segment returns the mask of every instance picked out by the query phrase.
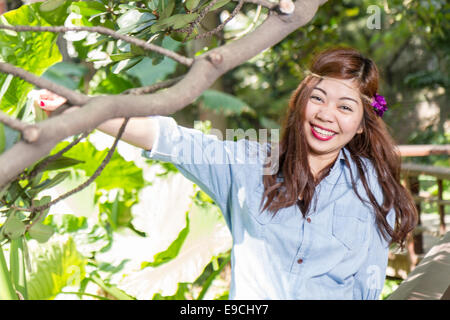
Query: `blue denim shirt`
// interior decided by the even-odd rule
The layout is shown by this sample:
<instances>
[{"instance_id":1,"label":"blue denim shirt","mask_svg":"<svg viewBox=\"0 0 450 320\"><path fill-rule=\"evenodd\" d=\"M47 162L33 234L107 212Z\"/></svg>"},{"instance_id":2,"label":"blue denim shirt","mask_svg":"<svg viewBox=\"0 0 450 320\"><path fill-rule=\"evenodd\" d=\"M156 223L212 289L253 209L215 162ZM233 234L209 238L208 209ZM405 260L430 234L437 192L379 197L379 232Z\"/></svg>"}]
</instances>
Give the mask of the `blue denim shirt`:
<instances>
[{"instance_id":1,"label":"blue denim shirt","mask_svg":"<svg viewBox=\"0 0 450 320\"><path fill-rule=\"evenodd\" d=\"M204 134L198 130L179 126L172 117L154 116L159 126L158 134L151 151L143 150L144 157L173 163L183 175L195 183L211 197L221 209L232 236L231 267L232 276L229 295L229 299L378 299L384 284L388 259L388 243L378 231L372 206L362 203L352 188L349 169L345 166L343 152L347 153L353 175L357 179L357 170L346 148L342 149L328 176L317 185L310 211L304 219L297 205L281 209L274 218L268 211L258 212L263 190L263 161L269 144L243 139L236 141L217 139L215 135ZM373 167L369 159L363 159L366 166L368 183L378 203L382 204L383 196ZM359 178L356 189L364 199L369 199ZM392 207L387 217L390 225L394 226L395 211Z\"/></svg>"}]
</instances>

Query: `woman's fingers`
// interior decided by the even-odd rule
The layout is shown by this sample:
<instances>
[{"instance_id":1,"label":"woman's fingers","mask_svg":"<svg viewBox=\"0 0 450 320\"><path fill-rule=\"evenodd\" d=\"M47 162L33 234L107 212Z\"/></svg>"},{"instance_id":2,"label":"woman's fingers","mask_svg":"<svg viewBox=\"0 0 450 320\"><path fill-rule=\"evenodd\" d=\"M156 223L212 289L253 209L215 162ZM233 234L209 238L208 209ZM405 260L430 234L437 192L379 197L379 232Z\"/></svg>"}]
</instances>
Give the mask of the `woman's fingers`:
<instances>
[{"instance_id":1,"label":"woman's fingers","mask_svg":"<svg viewBox=\"0 0 450 320\"><path fill-rule=\"evenodd\" d=\"M67 101L67 99L60 97L52 99L40 99L39 104L40 107L45 110L53 111L62 105Z\"/></svg>"},{"instance_id":2,"label":"woman's fingers","mask_svg":"<svg viewBox=\"0 0 450 320\"><path fill-rule=\"evenodd\" d=\"M54 111L55 110L62 105L67 101L67 99L56 94L46 89L41 89L43 90L38 90L37 95L38 98L35 101L36 106L38 106L44 110L50 111Z\"/></svg>"}]
</instances>

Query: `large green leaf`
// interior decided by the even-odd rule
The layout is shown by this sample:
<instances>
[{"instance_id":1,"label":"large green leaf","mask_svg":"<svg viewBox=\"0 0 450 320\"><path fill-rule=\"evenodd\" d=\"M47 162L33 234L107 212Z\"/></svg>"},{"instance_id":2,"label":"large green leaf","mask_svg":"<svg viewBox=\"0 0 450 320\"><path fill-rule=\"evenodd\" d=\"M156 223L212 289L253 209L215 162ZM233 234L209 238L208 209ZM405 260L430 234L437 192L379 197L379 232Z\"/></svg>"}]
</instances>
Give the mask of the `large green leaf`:
<instances>
[{"instance_id":1,"label":"large green leaf","mask_svg":"<svg viewBox=\"0 0 450 320\"><path fill-rule=\"evenodd\" d=\"M186 213L186 227L181 230L176 240L164 251L160 252L154 256L153 262L145 262L142 264L142 268L151 267L156 267L169 261L175 258L178 254L186 238L189 233L189 215L190 214Z\"/></svg>"},{"instance_id":2,"label":"large green leaf","mask_svg":"<svg viewBox=\"0 0 450 320\"><path fill-rule=\"evenodd\" d=\"M208 109L225 114L227 116L234 115L238 115L244 112L251 112L252 110L247 104L238 98L232 95L222 92L215 90L210 89L203 92L200 98L203 103L203 106Z\"/></svg>"},{"instance_id":3,"label":"large green leaf","mask_svg":"<svg viewBox=\"0 0 450 320\"><path fill-rule=\"evenodd\" d=\"M87 67L83 65L73 63L69 62L59 62L46 70L42 77L71 89L74 90L78 89L81 84L83 77L88 71Z\"/></svg>"},{"instance_id":4,"label":"large green leaf","mask_svg":"<svg viewBox=\"0 0 450 320\"><path fill-rule=\"evenodd\" d=\"M30 251L32 254L32 271L28 276L28 289L29 299L34 300L43 300L52 299L61 292L65 286L78 284L85 276L85 270L86 260L76 249L75 243L71 237L56 237L45 245L33 246L30 245Z\"/></svg>"},{"instance_id":5,"label":"large green leaf","mask_svg":"<svg viewBox=\"0 0 450 320\"><path fill-rule=\"evenodd\" d=\"M139 299L152 299L154 295L158 293L164 296L172 296L177 290L179 283L192 283L197 279L212 259L231 248L231 236L218 207L208 202L200 203L190 197L185 198L188 187L184 187L179 173L171 175L167 178L155 181L153 186L143 189L141 197L142 201L136 207L135 216L140 221L133 221L137 228L142 230L149 235L149 240L160 241L176 231L176 238L158 255L154 255L153 259L154 266L148 266L153 263L144 263L145 269L129 271L119 284L119 288ZM143 246L146 240L127 238L124 242L123 247ZM183 207L170 202L171 197L188 201L188 220L186 220L186 211ZM180 229L180 222L183 218L185 222ZM183 230L188 230L187 235L183 235ZM140 259L145 259L141 252ZM155 198L160 200L155 203Z\"/></svg>"},{"instance_id":6,"label":"large green leaf","mask_svg":"<svg viewBox=\"0 0 450 320\"><path fill-rule=\"evenodd\" d=\"M133 67L128 70L127 69L127 73L138 78L143 86L151 85L159 81L166 79L167 76L173 73L176 69L177 63L170 58L164 57L160 63L156 64L154 60L147 57L146 56L143 60ZM179 47L180 43L174 40L169 37L165 37L162 41L162 46L167 49L174 51Z\"/></svg>"},{"instance_id":7,"label":"large green leaf","mask_svg":"<svg viewBox=\"0 0 450 320\"><path fill-rule=\"evenodd\" d=\"M59 61L61 61L62 57L56 44L57 34L49 32L17 32L6 30L0 30L0 60L22 68L38 76L42 75L47 68ZM57 9L58 15L53 12L41 12L39 8L42 3L35 3L30 5L25 5L15 10L10 11L0 16L0 23L7 25L33 25L47 26L54 24L62 25L67 15L65 11L66 4L64 4ZM17 116L24 105L26 101L28 92L34 87L30 84L18 78L3 74L0 74L0 109L10 115Z\"/></svg>"}]
</instances>

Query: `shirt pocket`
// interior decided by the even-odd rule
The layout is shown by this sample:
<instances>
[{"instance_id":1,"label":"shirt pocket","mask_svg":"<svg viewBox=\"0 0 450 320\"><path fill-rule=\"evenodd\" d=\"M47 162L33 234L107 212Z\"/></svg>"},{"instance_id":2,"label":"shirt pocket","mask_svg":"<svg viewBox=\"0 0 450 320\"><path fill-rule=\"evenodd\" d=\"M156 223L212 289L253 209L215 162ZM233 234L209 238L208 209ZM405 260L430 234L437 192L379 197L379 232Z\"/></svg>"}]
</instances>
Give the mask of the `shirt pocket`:
<instances>
[{"instance_id":1,"label":"shirt pocket","mask_svg":"<svg viewBox=\"0 0 450 320\"><path fill-rule=\"evenodd\" d=\"M336 202L334 208L332 222L332 235L350 250L355 250L361 246L366 241L367 233L367 229L368 211L361 205L356 204L352 202L343 203L341 202Z\"/></svg>"}]
</instances>

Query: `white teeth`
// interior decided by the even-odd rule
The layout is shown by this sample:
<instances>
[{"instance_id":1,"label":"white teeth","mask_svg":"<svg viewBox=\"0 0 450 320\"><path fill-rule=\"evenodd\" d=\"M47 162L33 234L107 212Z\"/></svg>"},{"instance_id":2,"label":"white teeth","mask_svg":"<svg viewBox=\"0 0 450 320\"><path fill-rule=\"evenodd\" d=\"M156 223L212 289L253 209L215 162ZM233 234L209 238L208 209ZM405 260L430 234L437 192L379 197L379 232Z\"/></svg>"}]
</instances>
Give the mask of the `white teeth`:
<instances>
[{"instance_id":1,"label":"white teeth","mask_svg":"<svg viewBox=\"0 0 450 320\"><path fill-rule=\"evenodd\" d=\"M323 135L330 136L332 136L336 134L319 128L315 126L313 126L314 130Z\"/></svg>"}]
</instances>

